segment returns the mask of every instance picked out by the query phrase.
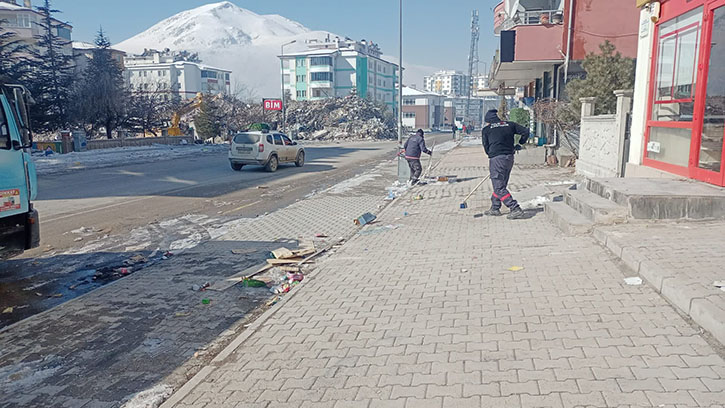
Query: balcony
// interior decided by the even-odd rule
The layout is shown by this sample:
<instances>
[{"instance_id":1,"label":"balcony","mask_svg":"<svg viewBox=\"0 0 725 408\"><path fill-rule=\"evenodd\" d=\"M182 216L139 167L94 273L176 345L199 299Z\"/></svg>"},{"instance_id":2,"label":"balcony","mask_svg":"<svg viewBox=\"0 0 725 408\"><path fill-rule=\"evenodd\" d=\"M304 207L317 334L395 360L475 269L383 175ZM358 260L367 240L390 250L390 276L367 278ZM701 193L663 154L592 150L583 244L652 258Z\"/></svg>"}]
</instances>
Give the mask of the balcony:
<instances>
[{"instance_id":1,"label":"balcony","mask_svg":"<svg viewBox=\"0 0 725 408\"><path fill-rule=\"evenodd\" d=\"M563 24L563 11L559 9L528 9L524 11L517 11L512 15L507 14L504 1L494 8L494 33L497 35L504 31L510 30L518 26L537 25L559 25Z\"/></svg>"}]
</instances>

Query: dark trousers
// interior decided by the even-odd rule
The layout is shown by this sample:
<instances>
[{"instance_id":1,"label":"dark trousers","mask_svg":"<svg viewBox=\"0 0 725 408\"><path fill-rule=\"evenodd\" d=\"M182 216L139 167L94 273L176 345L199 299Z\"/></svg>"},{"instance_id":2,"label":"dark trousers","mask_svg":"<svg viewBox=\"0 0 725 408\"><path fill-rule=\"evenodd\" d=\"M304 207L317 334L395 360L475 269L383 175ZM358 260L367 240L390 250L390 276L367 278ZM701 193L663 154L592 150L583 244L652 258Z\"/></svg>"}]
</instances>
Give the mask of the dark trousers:
<instances>
[{"instance_id":1,"label":"dark trousers","mask_svg":"<svg viewBox=\"0 0 725 408\"><path fill-rule=\"evenodd\" d=\"M490 175L494 191L491 198L492 202L492 209L500 209L502 204L511 209L518 207L518 203L513 198L507 187L512 169L514 164L514 155L502 155L491 158L489 163Z\"/></svg>"},{"instance_id":2,"label":"dark trousers","mask_svg":"<svg viewBox=\"0 0 725 408\"><path fill-rule=\"evenodd\" d=\"M409 165L410 171L410 180L413 182L417 182L422 172L422 166L420 160L421 159L416 159L406 158L407 161Z\"/></svg>"}]
</instances>

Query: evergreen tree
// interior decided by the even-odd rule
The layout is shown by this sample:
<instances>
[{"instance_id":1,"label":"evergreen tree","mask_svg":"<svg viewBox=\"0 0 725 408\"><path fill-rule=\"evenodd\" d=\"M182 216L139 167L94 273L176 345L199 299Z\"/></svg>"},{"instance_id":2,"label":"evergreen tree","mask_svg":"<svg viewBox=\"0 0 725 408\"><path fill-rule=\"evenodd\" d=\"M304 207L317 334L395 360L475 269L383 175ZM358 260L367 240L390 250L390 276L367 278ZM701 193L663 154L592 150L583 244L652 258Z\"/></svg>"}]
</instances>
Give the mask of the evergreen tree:
<instances>
[{"instance_id":1,"label":"evergreen tree","mask_svg":"<svg viewBox=\"0 0 725 408\"><path fill-rule=\"evenodd\" d=\"M95 40L95 47L92 58L85 70L82 81L77 90L77 96L75 104L78 108L75 113L79 122L90 125L94 128L104 127L108 139L112 139L112 131L119 125L123 118L126 99L124 88L123 70L120 64L112 58L111 44L101 28Z\"/></svg>"},{"instance_id":2,"label":"evergreen tree","mask_svg":"<svg viewBox=\"0 0 725 408\"><path fill-rule=\"evenodd\" d=\"M221 128L221 119L219 115L218 108L214 102L210 100L211 96L207 94L202 100L199 108L199 112L194 119L194 123L197 134L203 139L207 139L220 136Z\"/></svg>"},{"instance_id":3,"label":"evergreen tree","mask_svg":"<svg viewBox=\"0 0 725 408\"><path fill-rule=\"evenodd\" d=\"M581 107L580 97L596 97L595 115L616 113L616 97L612 92L622 89L632 89L634 82L635 64L633 59L622 56L620 52L616 52L616 47L607 40L599 46L601 54L590 53L581 64L586 73L586 79L575 79L568 82L565 89L571 103L571 112L578 124Z\"/></svg>"},{"instance_id":4,"label":"evergreen tree","mask_svg":"<svg viewBox=\"0 0 725 408\"><path fill-rule=\"evenodd\" d=\"M7 82L20 82L28 72L28 61L24 54L27 53L27 45L17 39L15 33L6 30L2 27L7 24L7 20L0 20L0 79Z\"/></svg>"},{"instance_id":5,"label":"evergreen tree","mask_svg":"<svg viewBox=\"0 0 725 408\"><path fill-rule=\"evenodd\" d=\"M31 121L35 130L42 131L53 131L69 126L69 110L73 82L74 78L73 73L74 68L70 40L60 37L57 33L69 30L66 26L52 16L60 11L52 9L50 0L44 0L44 5L36 8L43 16L38 25L41 34L36 37L37 44L31 51L32 64L28 82L28 86L36 102L31 112Z\"/></svg>"}]
</instances>

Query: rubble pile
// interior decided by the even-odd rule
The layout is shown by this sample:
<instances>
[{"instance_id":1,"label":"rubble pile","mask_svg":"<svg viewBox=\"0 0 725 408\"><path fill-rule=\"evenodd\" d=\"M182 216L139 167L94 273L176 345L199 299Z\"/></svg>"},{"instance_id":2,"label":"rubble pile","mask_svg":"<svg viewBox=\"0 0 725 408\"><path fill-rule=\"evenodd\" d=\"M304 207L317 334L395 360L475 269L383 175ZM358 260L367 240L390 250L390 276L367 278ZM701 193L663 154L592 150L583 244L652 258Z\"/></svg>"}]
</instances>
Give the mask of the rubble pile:
<instances>
[{"instance_id":1,"label":"rubble pile","mask_svg":"<svg viewBox=\"0 0 725 408\"><path fill-rule=\"evenodd\" d=\"M292 102L287 111L287 121L288 127L298 139L309 140L359 140L388 139L396 137L395 123L392 111L383 104L378 104L373 101L353 95L342 98L336 98L313 101Z\"/></svg>"}]
</instances>

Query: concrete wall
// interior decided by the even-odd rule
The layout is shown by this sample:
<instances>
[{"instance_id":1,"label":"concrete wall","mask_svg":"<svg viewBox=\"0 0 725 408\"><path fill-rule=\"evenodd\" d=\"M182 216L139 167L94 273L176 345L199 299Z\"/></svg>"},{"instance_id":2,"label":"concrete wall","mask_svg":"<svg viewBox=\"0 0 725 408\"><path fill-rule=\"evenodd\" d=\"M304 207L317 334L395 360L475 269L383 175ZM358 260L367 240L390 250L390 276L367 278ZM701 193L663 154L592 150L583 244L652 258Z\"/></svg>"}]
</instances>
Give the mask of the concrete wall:
<instances>
[{"instance_id":1,"label":"concrete wall","mask_svg":"<svg viewBox=\"0 0 725 408\"><path fill-rule=\"evenodd\" d=\"M576 165L576 173L592 178L622 177L623 173L623 166L626 161L625 155L627 116L630 110L632 95L631 91L615 91L617 98L617 113L613 115L605 115L593 116L596 98L582 98L581 126L580 130L579 155Z\"/></svg>"},{"instance_id":2,"label":"concrete wall","mask_svg":"<svg viewBox=\"0 0 725 408\"><path fill-rule=\"evenodd\" d=\"M187 136L183 137L167 137L145 138L119 139L109 139L89 140L87 143L87 149L89 150L104 149L122 147L126 147L149 146L155 144L179 145L183 139L190 143L194 138Z\"/></svg>"},{"instance_id":3,"label":"concrete wall","mask_svg":"<svg viewBox=\"0 0 725 408\"><path fill-rule=\"evenodd\" d=\"M591 52L600 53L599 46L605 39L609 39L624 56L633 58L637 56L637 34L639 30L639 11L634 0L574 0L574 22L572 60L582 60ZM573 0L568 0L564 13L565 24L563 26L562 49L566 50L568 34L568 22L569 6Z\"/></svg>"}]
</instances>

